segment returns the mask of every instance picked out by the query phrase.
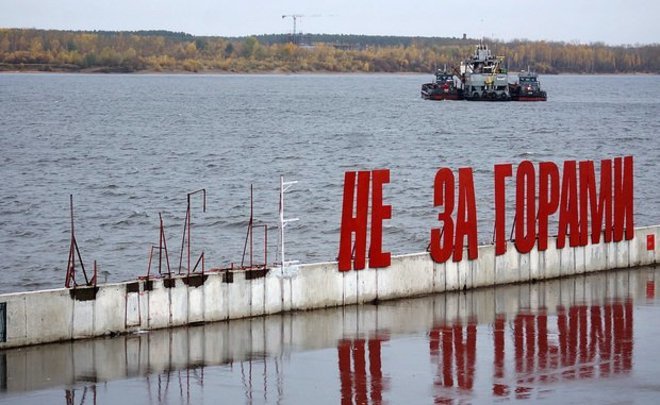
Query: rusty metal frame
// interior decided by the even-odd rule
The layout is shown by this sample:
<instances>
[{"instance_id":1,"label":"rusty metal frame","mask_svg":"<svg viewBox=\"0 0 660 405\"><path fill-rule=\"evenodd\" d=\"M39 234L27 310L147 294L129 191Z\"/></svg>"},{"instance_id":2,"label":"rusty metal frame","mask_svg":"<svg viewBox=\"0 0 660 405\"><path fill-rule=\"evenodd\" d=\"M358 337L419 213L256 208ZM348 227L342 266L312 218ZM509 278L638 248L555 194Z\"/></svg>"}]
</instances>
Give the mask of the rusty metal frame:
<instances>
[{"instance_id":1,"label":"rusty metal frame","mask_svg":"<svg viewBox=\"0 0 660 405\"><path fill-rule=\"evenodd\" d=\"M188 275L196 269L201 260L202 266L201 273L204 273L205 264L203 250L194 268L191 272L191 229L192 225L191 220L191 196L199 193L203 193L203 212L206 212L207 198L207 193L205 187L194 191L187 194L187 204L186 215L184 221L184 225L180 255L180 260L178 274L182 274L181 269L182 269L184 248L187 244L187 270L186 274Z\"/></svg>"},{"instance_id":2,"label":"rusty metal frame","mask_svg":"<svg viewBox=\"0 0 660 405\"><path fill-rule=\"evenodd\" d=\"M247 228L241 264L240 268L247 269L265 269L268 265L268 227L266 224L254 225L253 192L253 186L251 183L250 188L250 215ZM254 264L253 249L254 248L253 237L255 227L264 227L264 260L263 264ZM246 267L245 261L246 255L248 252L248 244L249 246L249 263Z\"/></svg>"},{"instance_id":3,"label":"rusty metal frame","mask_svg":"<svg viewBox=\"0 0 660 405\"><path fill-rule=\"evenodd\" d=\"M74 288L78 286L78 284L75 279L76 273L76 256L78 257L84 278L86 286L96 286L97 274L96 260L94 263L94 275L92 281L88 278L81 255L75 234L74 220L73 197L70 193L70 223L71 235L65 282L65 288Z\"/></svg>"}]
</instances>

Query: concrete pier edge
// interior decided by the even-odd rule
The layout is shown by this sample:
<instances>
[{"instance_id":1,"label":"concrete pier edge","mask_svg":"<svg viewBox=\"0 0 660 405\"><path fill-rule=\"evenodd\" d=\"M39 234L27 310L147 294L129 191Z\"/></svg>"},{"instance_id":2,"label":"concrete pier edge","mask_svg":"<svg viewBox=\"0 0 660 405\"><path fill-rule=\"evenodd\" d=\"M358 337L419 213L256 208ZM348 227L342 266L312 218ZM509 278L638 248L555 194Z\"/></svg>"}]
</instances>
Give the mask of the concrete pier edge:
<instances>
[{"instance_id":1,"label":"concrete pier edge","mask_svg":"<svg viewBox=\"0 0 660 405\"><path fill-rule=\"evenodd\" d=\"M660 258L657 242L660 237L660 225L636 228L633 240L576 247L555 248L555 238L549 238L547 251L539 252L535 247L530 253L520 254L510 242L504 255L495 256L493 245L480 246L478 258L472 261L434 263L427 252L393 256L390 267L379 269L368 268L360 271L339 272L335 262L300 265L282 270L278 267L259 272L239 270L205 273L204 277L189 278L178 276L169 281L161 279L141 280L72 289L60 289L4 294L0 295L0 304L5 306L4 342L0 342L0 349L174 327L294 311L358 304L498 285L536 281L606 270L631 268L657 264ZM653 238L653 249L648 249L648 238Z\"/></svg>"}]
</instances>

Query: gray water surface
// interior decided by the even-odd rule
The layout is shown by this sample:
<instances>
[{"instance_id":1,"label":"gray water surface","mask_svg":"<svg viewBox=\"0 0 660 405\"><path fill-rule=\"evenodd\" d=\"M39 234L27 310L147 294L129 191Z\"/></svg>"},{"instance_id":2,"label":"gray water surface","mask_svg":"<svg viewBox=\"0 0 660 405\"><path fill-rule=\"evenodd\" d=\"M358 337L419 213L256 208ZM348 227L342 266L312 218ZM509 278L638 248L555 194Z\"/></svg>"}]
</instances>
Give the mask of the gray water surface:
<instances>
[{"instance_id":1,"label":"gray water surface","mask_svg":"<svg viewBox=\"0 0 660 405\"><path fill-rule=\"evenodd\" d=\"M635 225L660 224L660 76L546 76L541 78L550 99L544 103L427 102L419 97L419 86L431 78L427 75L140 75L1 74L0 83L0 292L60 287L64 282L69 243L69 194L74 194L77 238L87 269L97 259L103 281L128 280L146 273L149 247L158 243L158 212L163 213L172 264L177 267L187 193L200 188L208 189L208 211L203 214L201 199L193 197L193 257L205 251L207 266L224 267L241 260L249 212L249 185L254 184L256 222L270 225L268 261L275 261L279 176L299 182L286 197L287 216L301 219L287 228L287 258L310 262L334 260L337 254L343 178L346 170L390 168L392 182L385 187L385 201L393 206L393 218L385 223L383 247L395 254L423 251L428 244L430 228L436 226L437 213L432 207L432 182L438 167L474 167L480 243L490 242L493 223L492 170L494 163L531 161L597 160L626 155L635 156ZM261 257L261 235L254 255Z\"/></svg>"}]
</instances>

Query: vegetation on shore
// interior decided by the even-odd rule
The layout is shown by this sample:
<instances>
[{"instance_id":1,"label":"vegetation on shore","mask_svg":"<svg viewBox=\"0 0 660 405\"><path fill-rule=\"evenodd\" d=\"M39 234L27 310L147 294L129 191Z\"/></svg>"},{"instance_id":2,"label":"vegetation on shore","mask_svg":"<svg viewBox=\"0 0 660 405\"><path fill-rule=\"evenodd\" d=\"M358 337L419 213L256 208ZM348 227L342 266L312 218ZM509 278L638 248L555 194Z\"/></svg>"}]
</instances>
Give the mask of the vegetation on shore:
<instances>
[{"instance_id":1,"label":"vegetation on shore","mask_svg":"<svg viewBox=\"0 0 660 405\"><path fill-rule=\"evenodd\" d=\"M25 29L0 29L0 70L43 71L135 72L142 71L170 72L185 71L265 72L270 71L295 72L431 72L442 66L452 67L471 54L476 40L452 38L340 35L307 35L293 38L289 35L266 35L236 38L218 37L198 37L187 34L164 31L115 32L99 31L90 32ZM519 40L507 42L487 40L496 55L502 55L511 70L532 68L540 73L660 73L660 44L632 46L609 46L601 43L589 44Z\"/></svg>"}]
</instances>

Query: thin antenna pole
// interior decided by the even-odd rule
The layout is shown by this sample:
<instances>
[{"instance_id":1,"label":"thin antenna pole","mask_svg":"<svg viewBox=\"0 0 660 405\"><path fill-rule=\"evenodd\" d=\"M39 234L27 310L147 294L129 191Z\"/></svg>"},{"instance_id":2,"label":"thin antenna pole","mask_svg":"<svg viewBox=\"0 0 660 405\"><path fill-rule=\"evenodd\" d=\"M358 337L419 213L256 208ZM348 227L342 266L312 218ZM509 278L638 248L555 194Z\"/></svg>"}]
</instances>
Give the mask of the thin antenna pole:
<instances>
[{"instance_id":1,"label":"thin antenna pole","mask_svg":"<svg viewBox=\"0 0 660 405\"><path fill-rule=\"evenodd\" d=\"M280 176L280 199L279 206L280 238L280 246L281 270L283 270L285 263L285 252L284 245L285 247L284 238L284 180L283 176Z\"/></svg>"},{"instance_id":2,"label":"thin antenna pole","mask_svg":"<svg viewBox=\"0 0 660 405\"><path fill-rule=\"evenodd\" d=\"M250 219L249 228L250 236L249 234L250 240L250 267L254 266L253 265L253 186L251 183L250 188Z\"/></svg>"}]
</instances>

